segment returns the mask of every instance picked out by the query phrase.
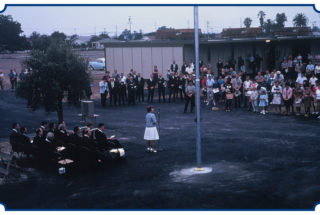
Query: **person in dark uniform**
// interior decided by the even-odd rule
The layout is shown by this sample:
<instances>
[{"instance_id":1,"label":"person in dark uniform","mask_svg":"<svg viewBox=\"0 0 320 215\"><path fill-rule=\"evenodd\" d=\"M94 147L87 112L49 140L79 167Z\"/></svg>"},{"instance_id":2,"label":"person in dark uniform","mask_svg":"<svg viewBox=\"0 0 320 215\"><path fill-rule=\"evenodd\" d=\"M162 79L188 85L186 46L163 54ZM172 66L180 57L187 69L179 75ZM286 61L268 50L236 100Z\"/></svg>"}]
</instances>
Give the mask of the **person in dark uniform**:
<instances>
[{"instance_id":1,"label":"person in dark uniform","mask_svg":"<svg viewBox=\"0 0 320 215\"><path fill-rule=\"evenodd\" d=\"M92 133L91 129L87 128L86 127L83 131L82 136L82 141L81 145L86 147L90 149L91 150L95 150L96 146L96 144L92 137Z\"/></svg>"},{"instance_id":2,"label":"person in dark uniform","mask_svg":"<svg viewBox=\"0 0 320 215\"><path fill-rule=\"evenodd\" d=\"M19 141L23 149L23 151L27 156L27 158L29 158L31 153L31 143L30 138L26 135L27 133L27 128L23 127L20 130Z\"/></svg>"},{"instance_id":3,"label":"person in dark uniform","mask_svg":"<svg viewBox=\"0 0 320 215\"><path fill-rule=\"evenodd\" d=\"M176 60L174 60L170 67L171 72L174 72L176 74L178 71L178 66L175 61Z\"/></svg>"},{"instance_id":4,"label":"person in dark uniform","mask_svg":"<svg viewBox=\"0 0 320 215\"><path fill-rule=\"evenodd\" d=\"M187 65L186 61L184 61L182 66L181 69L181 73L185 75L186 73L186 68L188 67L188 63Z\"/></svg>"},{"instance_id":5,"label":"person in dark uniform","mask_svg":"<svg viewBox=\"0 0 320 215\"><path fill-rule=\"evenodd\" d=\"M109 88L110 100L110 106L112 106L112 102L115 107L117 104L117 100L120 89L120 83L116 80L113 79L115 78L110 78L110 80L108 84Z\"/></svg>"},{"instance_id":6,"label":"person in dark uniform","mask_svg":"<svg viewBox=\"0 0 320 215\"><path fill-rule=\"evenodd\" d=\"M177 81L175 76L174 73L170 73L172 74L169 76L168 84L169 92L169 104L171 101L171 97L173 94L173 102L175 102L175 98L176 92L175 93L176 87L176 83Z\"/></svg>"},{"instance_id":7,"label":"person in dark uniform","mask_svg":"<svg viewBox=\"0 0 320 215\"><path fill-rule=\"evenodd\" d=\"M178 90L178 94L180 94L180 99L182 103L184 96L185 98L186 93L185 95L185 79L183 75L184 74L180 74L178 79L177 80Z\"/></svg>"},{"instance_id":8,"label":"person in dark uniform","mask_svg":"<svg viewBox=\"0 0 320 215\"><path fill-rule=\"evenodd\" d=\"M157 83L159 72L159 71L157 67L157 65L155 65L153 71L152 70L153 78Z\"/></svg>"},{"instance_id":9,"label":"person in dark uniform","mask_svg":"<svg viewBox=\"0 0 320 215\"><path fill-rule=\"evenodd\" d=\"M69 139L69 135L66 129L66 126L64 121L63 121L58 125L58 129L56 129L54 134L55 138L55 142L60 146L64 145Z\"/></svg>"},{"instance_id":10,"label":"person in dark uniform","mask_svg":"<svg viewBox=\"0 0 320 215\"><path fill-rule=\"evenodd\" d=\"M185 104L184 113L186 113L188 108L189 102L191 102L191 109L190 111L192 114L193 110L193 109L195 105L195 91L196 93L195 87L192 80L191 79L188 83L188 87L187 85L185 92L186 90L186 95Z\"/></svg>"},{"instance_id":11,"label":"person in dark uniform","mask_svg":"<svg viewBox=\"0 0 320 215\"><path fill-rule=\"evenodd\" d=\"M42 130L42 135L43 141L45 139L48 132L47 128L48 126L48 122L44 121L43 120L40 127Z\"/></svg>"},{"instance_id":12,"label":"person in dark uniform","mask_svg":"<svg viewBox=\"0 0 320 215\"><path fill-rule=\"evenodd\" d=\"M126 94L126 90L127 86L126 88L126 83L119 78L120 85L119 96L119 105L123 104L124 106L125 102Z\"/></svg>"},{"instance_id":13,"label":"person in dark uniform","mask_svg":"<svg viewBox=\"0 0 320 215\"><path fill-rule=\"evenodd\" d=\"M137 75L136 81L137 89L137 99L140 103L141 101L144 102L144 87L145 81L141 76L139 72Z\"/></svg>"},{"instance_id":14,"label":"person in dark uniform","mask_svg":"<svg viewBox=\"0 0 320 215\"><path fill-rule=\"evenodd\" d=\"M23 150L20 143L19 138L19 133L20 127L19 123L16 122L12 124L12 131L10 135L10 144L12 148L13 151L18 153L23 151Z\"/></svg>"},{"instance_id":15,"label":"person in dark uniform","mask_svg":"<svg viewBox=\"0 0 320 215\"><path fill-rule=\"evenodd\" d=\"M135 97L136 85L135 81L134 81L132 76L129 76L128 87L128 105L132 104L135 105L136 105L135 101Z\"/></svg>"},{"instance_id":16,"label":"person in dark uniform","mask_svg":"<svg viewBox=\"0 0 320 215\"><path fill-rule=\"evenodd\" d=\"M96 133L94 134L95 136L98 148L100 151L106 149L111 145L108 144L108 140L113 140L111 139L112 138L108 139L104 132L104 125L103 123L99 123L98 126L98 130L97 128L94 132Z\"/></svg>"},{"instance_id":17,"label":"person in dark uniform","mask_svg":"<svg viewBox=\"0 0 320 215\"><path fill-rule=\"evenodd\" d=\"M150 79L147 80L148 97L148 102L149 104L151 100L151 103L153 103L154 91L156 83L156 81L153 77L153 74L150 74Z\"/></svg>"},{"instance_id":18,"label":"person in dark uniform","mask_svg":"<svg viewBox=\"0 0 320 215\"><path fill-rule=\"evenodd\" d=\"M161 103L161 96L163 97L163 101L165 104L165 91L166 81L162 76L162 74L159 75L158 84L158 95L159 103Z\"/></svg>"}]
</instances>

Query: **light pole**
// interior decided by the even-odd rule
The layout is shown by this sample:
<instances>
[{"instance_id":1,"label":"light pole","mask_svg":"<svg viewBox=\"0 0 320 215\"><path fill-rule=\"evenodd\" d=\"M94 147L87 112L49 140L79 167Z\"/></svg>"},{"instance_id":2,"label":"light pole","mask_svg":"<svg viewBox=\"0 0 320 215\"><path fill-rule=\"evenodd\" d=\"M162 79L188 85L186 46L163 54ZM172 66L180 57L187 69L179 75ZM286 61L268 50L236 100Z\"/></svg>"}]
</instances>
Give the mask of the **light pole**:
<instances>
[{"instance_id":1,"label":"light pole","mask_svg":"<svg viewBox=\"0 0 320 215\"><path fill-rule=\"evenodd\" d=\"M196 78L196 125L196 150L197 166L195 170L200 171L204 170L201 168L202 163L201 158L201 138L200 119L200 86L199 67L199 38L198 19L198 6L194 6L194 24L195 44L195 58Z\"/></svg>"}]
</instances>

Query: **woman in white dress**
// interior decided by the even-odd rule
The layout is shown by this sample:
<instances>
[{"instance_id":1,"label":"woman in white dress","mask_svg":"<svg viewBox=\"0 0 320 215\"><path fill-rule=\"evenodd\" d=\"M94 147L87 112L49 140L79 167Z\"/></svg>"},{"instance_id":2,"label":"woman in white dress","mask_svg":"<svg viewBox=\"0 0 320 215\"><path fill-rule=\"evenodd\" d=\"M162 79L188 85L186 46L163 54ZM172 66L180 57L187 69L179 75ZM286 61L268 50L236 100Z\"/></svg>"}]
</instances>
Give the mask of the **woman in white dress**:
<instances>
[{"instance_id":1,"label":"woman in white dress","mask_svg":"<svg viewBox=\"0 0 320 215\"><path fill-rule=\"evenodd\" d=\"M271 91L273 95L273 98L272 103L275 107L275 114L277 111L277 107L279 110L280 115L281 113L282 96L282 88L279 83L280 82L276 81L274 86L273 86Z\"/></svg>"},{"instance_id":2,"label":"woman in white dress","mask_svg":"<svg viewBox=\"0 0 320 215\"><path fill-rule=\"evenodd\" d=\"M144 138L147 142L147 150L151 152L156 153L157 152L155 148L154 143L155 140L159 140L159 137L156 125L157 125L157 122L156 117L154 113L154 109L152 106L148 106L147 108L146 121L146 126L144 136Z\"/></svg>"}]
</instances>

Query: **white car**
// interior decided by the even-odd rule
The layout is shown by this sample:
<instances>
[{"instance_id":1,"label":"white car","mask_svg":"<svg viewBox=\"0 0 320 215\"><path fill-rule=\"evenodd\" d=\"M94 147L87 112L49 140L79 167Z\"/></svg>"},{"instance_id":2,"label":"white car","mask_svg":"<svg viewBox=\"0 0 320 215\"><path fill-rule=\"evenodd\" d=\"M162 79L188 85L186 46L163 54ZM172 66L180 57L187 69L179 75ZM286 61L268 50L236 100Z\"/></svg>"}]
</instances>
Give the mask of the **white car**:
<instances>
[{"instance_id":1,"label":"white car","mask_svg":"<svg viewBox=\"0 0 320 215\"><path fill-rule=\"evenodd\" d=\"M105 58L99 58L97 59L95 60L97 61L90 61L89 64L89 69L92 70L105 70Z\"/></svg>"}]
</instances>

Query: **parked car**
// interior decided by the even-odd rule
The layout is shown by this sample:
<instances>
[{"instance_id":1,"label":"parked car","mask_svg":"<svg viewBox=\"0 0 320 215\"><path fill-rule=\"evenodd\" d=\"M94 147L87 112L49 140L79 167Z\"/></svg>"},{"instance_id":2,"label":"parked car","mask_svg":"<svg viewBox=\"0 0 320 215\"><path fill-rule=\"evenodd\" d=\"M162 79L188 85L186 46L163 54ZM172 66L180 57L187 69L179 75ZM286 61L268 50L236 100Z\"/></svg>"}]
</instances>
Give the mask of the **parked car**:
<instances>
[{"instance_id":1,"label":"parked car","mask_svg":"<svg viewBox=\"0 0 320 215\"><path fill-rule=\"evenodd\" d=\"M89 64L89 69L94 70L105 70L105 58L99 58L97 59L95 60L97 61L90 61Z\"/></svg>"}]
</instances>

